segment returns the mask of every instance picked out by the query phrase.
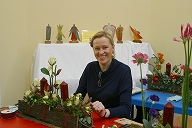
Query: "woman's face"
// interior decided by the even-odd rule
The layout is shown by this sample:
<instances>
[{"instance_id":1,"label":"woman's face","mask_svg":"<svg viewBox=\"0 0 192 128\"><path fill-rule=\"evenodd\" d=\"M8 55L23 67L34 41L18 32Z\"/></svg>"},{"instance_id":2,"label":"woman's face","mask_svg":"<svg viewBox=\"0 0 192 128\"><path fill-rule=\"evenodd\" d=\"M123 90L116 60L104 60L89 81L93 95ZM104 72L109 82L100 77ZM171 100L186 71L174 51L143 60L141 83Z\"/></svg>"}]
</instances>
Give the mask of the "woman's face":
<instances>
[{"instance_id":1,"label":"woman's face","mask_svg":"<svg viewBox=\"0 0 192 128\"><path fill-rule=\"evenodd\" d=\"M93 49L95 57L98 61L100 65L101 66L105 66L105 67L110 65L112 58L112 54L114 51L114 46L112 46L112 45L109 40L109 39L105 37L100 37L102 38L96 38L93 42Z\"/></svg>"}]
</instances>

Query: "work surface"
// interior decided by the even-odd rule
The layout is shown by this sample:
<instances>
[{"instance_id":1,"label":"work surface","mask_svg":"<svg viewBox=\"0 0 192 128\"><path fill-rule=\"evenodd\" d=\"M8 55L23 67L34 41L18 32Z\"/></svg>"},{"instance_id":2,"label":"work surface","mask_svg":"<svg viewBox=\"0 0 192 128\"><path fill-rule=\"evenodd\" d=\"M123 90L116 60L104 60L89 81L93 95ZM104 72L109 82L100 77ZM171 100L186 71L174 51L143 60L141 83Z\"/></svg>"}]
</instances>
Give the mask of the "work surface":
<instances>
[{"instance_id":1,"label":"work surface","mask_svg":"<svg viewBox=\"0 0 192 128\"><path fill-rule=\"evenodd\" d=\"M171 94L160 92L149 90L145 90L145 99L149 96L154 94L156 95L160 98L159 102L155 102L155 105L154 103L153 108L160 110L163 110L164 109L164 105L168 102L167 99L169 97L174 96L174 94ZM132 104L135 105L142 106L142 95L141 93L137 93L137 94L132 95ZM182 114L182 100L175 102L170 102L173 104L174 108L174 112L180 114ZM150 100L148 100L147 104L146 102L146 107L150 108L151 106L152 101ZM187 114L192 115L192 107L189 107L189 113Z\"/></svg>"}]
</instances>

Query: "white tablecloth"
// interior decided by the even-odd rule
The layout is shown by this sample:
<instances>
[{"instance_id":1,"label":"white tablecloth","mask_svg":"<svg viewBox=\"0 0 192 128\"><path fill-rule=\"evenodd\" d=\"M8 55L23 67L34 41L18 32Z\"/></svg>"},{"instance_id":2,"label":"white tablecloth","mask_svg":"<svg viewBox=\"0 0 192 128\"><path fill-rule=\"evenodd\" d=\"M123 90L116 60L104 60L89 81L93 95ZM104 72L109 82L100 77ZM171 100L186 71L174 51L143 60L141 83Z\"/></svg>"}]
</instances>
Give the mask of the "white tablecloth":
<instances>
[{"instance_id":1,"label":"white tablecloth","mask_svg":"<svg viewBox=\"0 0 192 128\"><path fill-rule=\"evenodd\" d=\"M34 53L34 58L31 71L31 80L32 82L34 78L38 78L40 79L44 77L49 81L48 76L45 75L39 70L43 67L48 67L48 60L50 56L52 56L56 57L57 61L57 69L61 68L62 70L60 74L58 75L57 79L68 83L69 90L69 94L70 94L74 93L78 85L79 79L86 65L91 61L92 61L96 60L94 56L93 51L89 44L90 43L64 43L62 44L38 44L38 46ZM133 58L132 55L138 52L146 53L150 57L152 57L154 53L152 48L151 48L150 44L146 43L134 43L130 41L125 41L123 44L119 44L115 43L115 45L116 59L130 66L131 67L133 79L139 79L140 75L140 71L138 66L132 62ZM142 67L143 73L143 77L148 71L148 64L143 64Z\"/></svg>"}]
</instances>

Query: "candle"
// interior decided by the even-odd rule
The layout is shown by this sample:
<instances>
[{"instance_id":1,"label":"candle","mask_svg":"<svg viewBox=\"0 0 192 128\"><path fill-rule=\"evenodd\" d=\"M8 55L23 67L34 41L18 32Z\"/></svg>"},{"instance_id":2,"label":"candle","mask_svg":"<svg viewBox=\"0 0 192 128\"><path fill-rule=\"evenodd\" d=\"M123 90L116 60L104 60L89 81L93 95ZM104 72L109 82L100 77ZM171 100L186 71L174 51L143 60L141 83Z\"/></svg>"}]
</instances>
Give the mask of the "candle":
<instances>
[{"instance_id":1,"label":"candle","mask_svg":"<svg viewBox=\"0 0 192 128\"><path fill-rule=\"evenodd\" d=\"M44 96L44 87L47 82L47 80L43 77L40 81L40 91L42 96Z\"/></svg>"},{"instance_id":2,"label":"candle","mask_svg":"<svg viewBox=\"0 0 192 128\"><path fill-rule=\"evenodd\" d=\"M174 110L174 106L170 103L172 102L168 102L168 103L164 105L163 116L163 124L165 127L167 123L168 124L172 127L170 128L174 127L173 126Z\"/></svg>"},{"instance_id":3,"label":"candle","mask_svg":"<svg viewBox=\"0 0 192 128\"><path fill-rule=\"evenodd\" d=\"M166 65L166 73L169 77L170 75L171 69L171 65L172 64L168 63Z\"/></svg>"},{"instance_id":4,"label":"candle","mask_svg":"<svg viewBox=\"0 0 192 128\"><path fill-rule=\"evenodd\" d=\"M61 95L61 100L62 98L64 102L69 96L68 91L68 84L67 83L63 81L60 85Z\"/></svg>"}]
</instances>

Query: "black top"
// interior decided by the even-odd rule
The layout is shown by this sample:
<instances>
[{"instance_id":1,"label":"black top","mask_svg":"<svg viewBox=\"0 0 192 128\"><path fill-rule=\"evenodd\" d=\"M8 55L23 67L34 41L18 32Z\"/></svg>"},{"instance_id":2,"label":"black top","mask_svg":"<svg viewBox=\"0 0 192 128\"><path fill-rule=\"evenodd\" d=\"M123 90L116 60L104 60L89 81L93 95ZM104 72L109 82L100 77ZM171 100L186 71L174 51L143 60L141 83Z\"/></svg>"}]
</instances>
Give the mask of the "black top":
<instances>
[{"instance_id":1,"label":"black top","mask_svg":"<svg viewBox=\"0 0 192 128\"><path fill-rule=\"evenodd\" d=\"M131 105L132 87L132 79L130 67L115 59L112 59L112 61L109 67L106 71L102 72L101 73L100 67L98 61L94 61L89 63L86 67L80 79L78 88L77 89L75 93L82 93L82 94L84 98L87 92L90 98L91 96L92 98L92 102L97 101L97 100L101 102L102 102L106 109L109 109L110 113L109 119L115 117L124 118L122 117L131 119L131 109L132 103Z\"/></svg>"}]
</instances>

